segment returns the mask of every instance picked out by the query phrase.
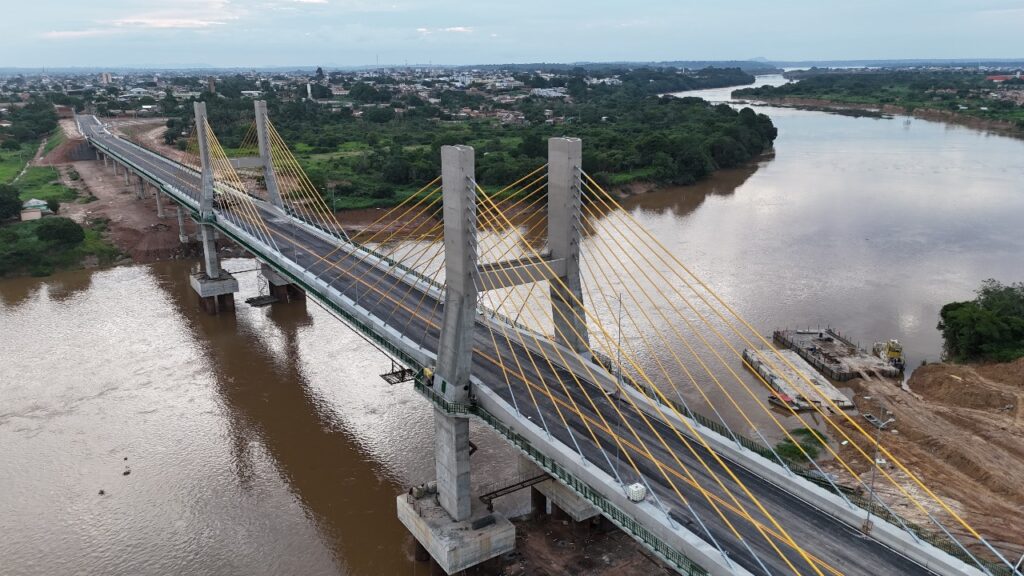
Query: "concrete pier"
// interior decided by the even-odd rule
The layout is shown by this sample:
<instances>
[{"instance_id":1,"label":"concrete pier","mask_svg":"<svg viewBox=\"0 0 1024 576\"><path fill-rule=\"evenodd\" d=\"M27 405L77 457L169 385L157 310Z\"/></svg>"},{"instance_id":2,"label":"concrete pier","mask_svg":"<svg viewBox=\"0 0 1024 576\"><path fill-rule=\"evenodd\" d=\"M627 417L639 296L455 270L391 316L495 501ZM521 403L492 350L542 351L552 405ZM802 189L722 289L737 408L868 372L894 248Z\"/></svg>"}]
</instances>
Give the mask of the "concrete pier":
<instances>
[{"instance_id":1,"label":"concrete pier","mask_svg":"<svg viewBox=\"0 0 1024 576\"><path fill-rule=\"evenodd\" d=\"M201 306L207 313L216 315L227 312L233 312L235 308L234 295L239 289L237 280L228 272L221 270L217 278L212 278L204 272L193 273L190 277L190 285L196 293Z\"/></svg>"},{"instance_id":2,"label":"concrete pier","mask_svg":"<svg viewBox=\"0 0 1024 576\"><path fill-rule=\"evenodd\" d=\"M401 494L396 499L398 518L414 537L417 542L446 574L451 575L513 550L515 546L515 526L501 514L486 511L486 506L479 502L475 502L470 513L465 520L455 522L437 501L435 494L424 494L419 499L410 494Z\"/></svg>"},{"instance_id":3,"label":"concrete pier","mask_svg":"<svg viewBox=\"0 0 1024 576\"><path fill-rule=\"evenodd\" d=\"M305 301L305 292L291 281L278 273L266 263L261 263L260 272L264 279L268 282L270 295L274 296L278 301L282 302Z\"/></svg>"}]
</instances>

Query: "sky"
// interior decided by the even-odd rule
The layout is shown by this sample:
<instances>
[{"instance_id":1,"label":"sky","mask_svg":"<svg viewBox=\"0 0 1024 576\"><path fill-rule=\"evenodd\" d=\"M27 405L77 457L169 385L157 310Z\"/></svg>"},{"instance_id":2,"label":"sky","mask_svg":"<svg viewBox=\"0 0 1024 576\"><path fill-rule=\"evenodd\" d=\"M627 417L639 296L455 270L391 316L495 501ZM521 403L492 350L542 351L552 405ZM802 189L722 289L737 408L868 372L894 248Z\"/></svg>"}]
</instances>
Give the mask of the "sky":
<instances>
[{"instance_id":1,"label":"sky","mask_svg":"<svg viewBox=\"0 0 1024 576\"><path fill-rule=\"evenodd\" d=\"M0 67L165 67L358 66L362 65L523 63L530 62L717 60L764 58L772 60L908 59L929 58L1024 58L1024 0L622 0L613 2L598 0L250 0L6 0L0 14Z\"/></svg>"}]
</instances>

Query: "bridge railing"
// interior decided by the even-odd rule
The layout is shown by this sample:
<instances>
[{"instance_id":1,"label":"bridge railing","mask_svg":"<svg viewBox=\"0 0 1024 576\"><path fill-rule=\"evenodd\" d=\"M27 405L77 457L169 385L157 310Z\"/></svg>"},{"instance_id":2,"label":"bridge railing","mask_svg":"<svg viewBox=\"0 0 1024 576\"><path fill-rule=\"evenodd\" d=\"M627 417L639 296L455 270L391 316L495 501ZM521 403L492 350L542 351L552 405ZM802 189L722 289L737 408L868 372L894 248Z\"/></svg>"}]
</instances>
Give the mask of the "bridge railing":
<instances>
[{"instance_id":1,"label":"bridge railing","mask_svg":"<svg viewBox=\"0 0 1024 576\"><path fill-rule=\"evenodd\" d=\"M415 389L443 409L451 413L476 416L523 452L549 474L558 478L561 482L602 511L603 515L624 530L630 533L663 559L676 567L686 576L708 576L708 572L684 554L671 547L663 540L583 481L532 445L527 439L517 433L497 418L478 405L468 405L449 402L435 392L426 382L422 369L417 375L414 385Z\"/></svg>"},{"instance_id":2,"label":"bridge railing","mask_svg":"<svg viewBox=\"0 0 1024 576\"><path fill-rule=\"evenodd\" d=\"M897 527L904 526L913 533L917 538L970 565L975 564L975 559L950 538L945 535L926 530L922 527L903 518L881 504L861 495L857 490L822 479L803 469L792 466L788 463L779 461L772 450L764 444L733 432L722 424L690 409L672 399L668 399L669 405L681 414L724 437L732 439L755 454L779 464L808 481L846 498L853 504L863 509L866 517L868 509L875 516ZM643 385L628 377L623 377L624 382L637 389L663 406L667 405L662 400L660 395L654 393L649 386ZM993 576L1012 576L1012 570L1007 566L981 560ZM595 361L607 370L613 370L610 360L599 355L595 355Z\"/></svg>"}]
</instances>

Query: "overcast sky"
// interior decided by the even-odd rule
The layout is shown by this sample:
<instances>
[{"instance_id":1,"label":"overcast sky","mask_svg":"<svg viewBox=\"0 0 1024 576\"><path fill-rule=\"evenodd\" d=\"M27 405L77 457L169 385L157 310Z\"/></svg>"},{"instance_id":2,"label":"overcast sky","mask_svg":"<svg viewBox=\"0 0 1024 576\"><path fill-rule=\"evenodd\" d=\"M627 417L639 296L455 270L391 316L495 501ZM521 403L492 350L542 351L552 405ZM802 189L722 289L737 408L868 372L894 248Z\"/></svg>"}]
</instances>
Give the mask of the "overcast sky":
<instances>
[{"instance_id":1,"label":"overcast sky","mask_svg":"<svg viewBox=\"0 0 1024 576\"><path fill-rule=\"evenodd\" d=\"M645 60L808 59L973 58L1024 57L1024 0L631 0L393 0L6 0L0 15L0 67L13 66L336 66L417 63L450 64Z\"/></svg>"}]
</instances>

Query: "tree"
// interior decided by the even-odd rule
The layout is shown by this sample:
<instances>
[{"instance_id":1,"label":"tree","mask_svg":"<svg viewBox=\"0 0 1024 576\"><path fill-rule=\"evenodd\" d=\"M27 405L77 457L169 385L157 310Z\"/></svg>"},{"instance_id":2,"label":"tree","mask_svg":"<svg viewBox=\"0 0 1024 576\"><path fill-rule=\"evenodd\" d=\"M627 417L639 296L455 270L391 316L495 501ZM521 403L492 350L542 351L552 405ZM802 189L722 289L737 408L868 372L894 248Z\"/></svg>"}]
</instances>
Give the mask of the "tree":
<instances>
[{"instance_id":1,"label":"tree","mask_svg":"<svg viewBox=\"0 0 1024 576\"><path fill-rule=\"evenodd\" d=\"M36 235L39 240L67 246L75 245L83 241L85 237L84 231L80 225L73 221L67 218L57 217L43 219L36 229Z\"/></svg>"},{"instance_id":2,"label":"tree","mask_svg":"<svg viewBox=\"0 0 1024 576\"><path fill-rule=\"evenodd\" d=\"M310 91L313 99L328 99L332 98L333 94L330 88L319 84L310 84Z\"/></svg>"},{"instance_id":3,"label":"tree","mask_svg":"<svg viewBox=\"0 0 1024 576\"><path fill-rule=\"evenodd\" d=\"M367 121L380 124L386 123L392 120L396 115L394 110L390 106L386 107L376 107L365 110L363 116Z\"/></svg>"},{"instance_id":4,"label":"tree","mask_svg":"<svg viewBox=\"0 0 1024 576\"><path fill-rule=\"evenodd\" d=\"M1024 356L1024 283L1004 285L994 280L986 280L977 292L977 297L972 301L950 303L942 307L937 328L942 332L947 356L958 361L985 360L1008 361Z\"/></svg>"},{"instance_id":5,"label":"tree","mask_svg":"<svg viewBox=\"0 0 1024 576\"><path fill-rule=\"evenodd\" d=\"M22 206L19 196L19 190L14 186L6 184L0 184L0 220L4 220L20 214Z\"/></svg>"},{"instance_id":6,"label":"tree","mask_svg":"<svg viewBox=\"0 0 1024 576\"><path fill-rule=\"evenodd\" d=\"M325 75L323 70L322 67L317 67L315 74L316 79L319 81L324 79Z\"/></svg>"}]
</instances>

